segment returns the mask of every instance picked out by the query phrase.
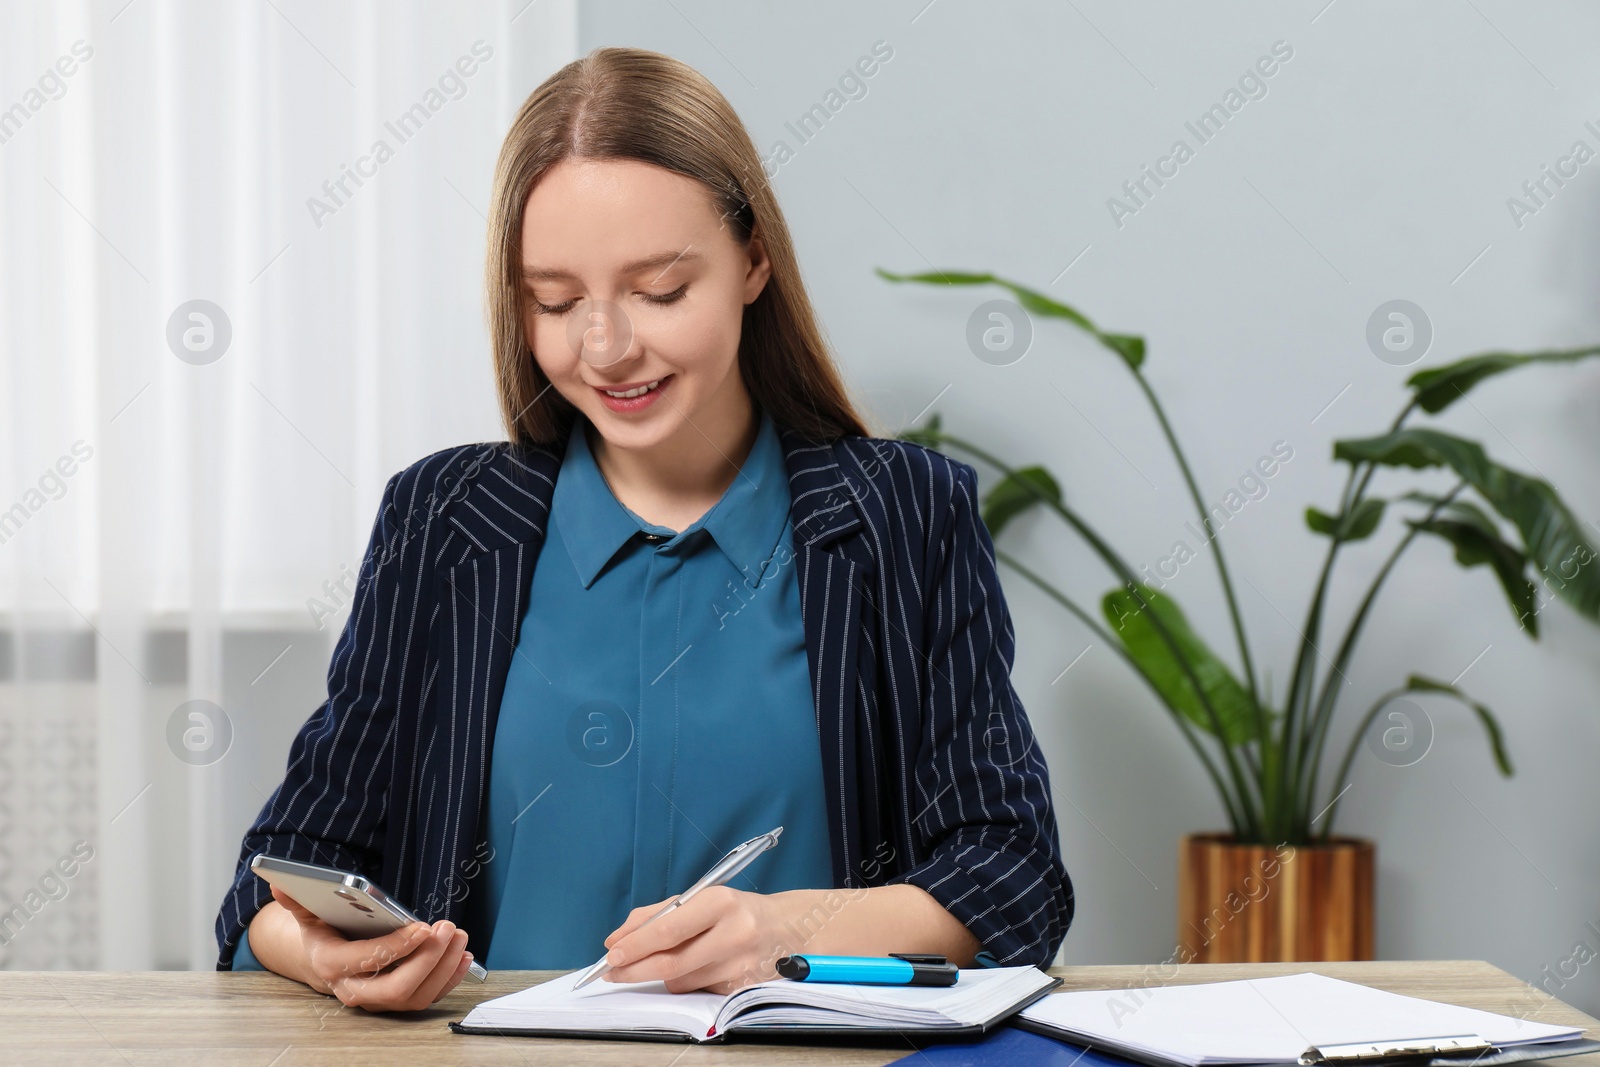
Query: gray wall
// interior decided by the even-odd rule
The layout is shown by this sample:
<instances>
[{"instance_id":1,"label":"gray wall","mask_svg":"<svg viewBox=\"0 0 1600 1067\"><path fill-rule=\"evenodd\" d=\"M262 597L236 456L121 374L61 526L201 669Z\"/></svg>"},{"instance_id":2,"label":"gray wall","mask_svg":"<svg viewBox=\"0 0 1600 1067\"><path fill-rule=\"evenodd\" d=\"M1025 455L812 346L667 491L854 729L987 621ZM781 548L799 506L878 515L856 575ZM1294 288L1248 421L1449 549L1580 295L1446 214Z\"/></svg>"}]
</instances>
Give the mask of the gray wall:
<instances>
[{"instance_id":1,"label":"gray wall","mask_svg":"<svg viewBox=\"0 0 1600 1067\"><path fill-rule=\"evenodd\" d=\"M1189 535L1182 488L1134 386L1108 355L1058 325L1041 324L1028 356L1003 368L976 360L964 341L968 313L997 292L888 286L871 270L992 269L1076 304L1108 328L1148 335L1150 379L1168 405L1209 499L1217 499L1279 440L1294 454L1219 538L1237 573L1247 626L1279 692L1320 555L1300 516L1308 503L1330 508L1343 478L1329 457L1332 439L1380 432L1400 407L1405 369L1378 360L1364 340L1369 314L1392 298L1419 303L1434 327L1424 367L1494 347L1525 349L1599 342L1600 159L1517 226L1506 201L1581 140L1600 151L1600 10L1582 3L1228 3L817 3L763 7L680 1L583 5L581 47L622 44L663 50L699 68L728 94L765 155L781 139L795 152L775 178L811 288L854 389L892 432L936 397L947 426L1016 461L1045 461L1130 558L1153 564ZM1413 670L1460 682L1502 715L1517 776L1500 779L1475 724L1450 706L1420 701L1435 730L1431 751L1409 768L1358 758L1339 826L1379 841L1379 955L1391 958L1484 958L1532 981L1554 973L1582 942L1600 951L1595 757L1600 751L1600 631L1558 604L1544 611L1541 642L1524 637L1486 572L1459 573L1441 545L1423 544L1390 583L1349 678L1344 721ZM1004 575L1019 637L1015 682L1047 746L1080 913L1063 951L1064 963L1161 961L1173 952L1177 838L1221 825L1221 811L1172 726L1109 650L1097 646L1052 683L1092 642L1085 630L1009 572ZM1600 516L1600 365L1535 370L1478 391L1442 423L1481 441L1501 460L1554 481L1586 522ZM1280 40L1294 50L1266 87L1119 228L1106 201L1189 132L1184 129ZM1006 533L1005 545L1091 601L1112 581L1043 516ZM786 129L881 39L894 54L809 144ZM1222 646L1225 615L1208 553L1181 569L1168 589ZM1346 614L1395 535L1392 518L1380 541L1345 556L1334 607ZM1592 1012L1600 1008L1600 968L1584 967L1572 982L1545 986Z\"/></svg>"}]
</instances>

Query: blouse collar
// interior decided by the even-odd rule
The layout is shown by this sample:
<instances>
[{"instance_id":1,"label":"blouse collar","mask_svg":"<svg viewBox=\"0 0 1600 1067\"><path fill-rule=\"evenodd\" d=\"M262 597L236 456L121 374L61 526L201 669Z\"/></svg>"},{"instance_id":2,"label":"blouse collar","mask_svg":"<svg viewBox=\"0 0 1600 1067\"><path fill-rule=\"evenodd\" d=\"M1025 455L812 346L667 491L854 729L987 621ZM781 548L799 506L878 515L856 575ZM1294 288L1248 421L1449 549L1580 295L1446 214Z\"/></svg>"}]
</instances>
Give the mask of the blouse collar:
<instances>
[{"instance_id":1,"label":"blouse collar","mask_svg":"<svg viewBox=\"0 0 1600 1067\"><path fill-rule=\"evenodd\" d=\"M552 514L582 585L588 589L617 552L634 537L649 533L662 536L656 547L672 552L697 540L703 528L735 569L747 575L751 585L755 587L789 519L790 492L783 450L776 427L769 415L758 407L759 425L754 445L734 479L714 507L679 533L648 522L619 502L597 465L585 434L586 418L574 419L552 497Z\"/></svg>"}]
</instances>

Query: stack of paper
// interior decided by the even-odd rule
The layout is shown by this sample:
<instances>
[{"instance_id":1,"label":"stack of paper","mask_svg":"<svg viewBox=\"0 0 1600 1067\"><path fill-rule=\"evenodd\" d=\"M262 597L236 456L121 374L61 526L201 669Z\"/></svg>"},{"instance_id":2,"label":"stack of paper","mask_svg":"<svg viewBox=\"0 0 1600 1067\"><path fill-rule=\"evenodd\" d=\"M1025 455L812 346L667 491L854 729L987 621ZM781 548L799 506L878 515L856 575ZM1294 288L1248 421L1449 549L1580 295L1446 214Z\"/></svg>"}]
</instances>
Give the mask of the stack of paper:
<instances>
[{"instance_id":1,"label":"stack of paper","mask_svg":"<svg viewBox=\"0 0 1600 1067\"><path fill-rule=\"evenodd\" d=\"M1283 977L1194 985L1059 993L1045 997L1020 1012L1019 1021L1027 1028L1149 1062L1201 1067L1216 1065L1295 1063L1310 1049L1336 1045L1401 1042L1474 1036L1501 1048L1574 1039L1582 1034L1579 1028L1541 1023L1400 995L1311 973Z\"/></svg>"}]
</instances>

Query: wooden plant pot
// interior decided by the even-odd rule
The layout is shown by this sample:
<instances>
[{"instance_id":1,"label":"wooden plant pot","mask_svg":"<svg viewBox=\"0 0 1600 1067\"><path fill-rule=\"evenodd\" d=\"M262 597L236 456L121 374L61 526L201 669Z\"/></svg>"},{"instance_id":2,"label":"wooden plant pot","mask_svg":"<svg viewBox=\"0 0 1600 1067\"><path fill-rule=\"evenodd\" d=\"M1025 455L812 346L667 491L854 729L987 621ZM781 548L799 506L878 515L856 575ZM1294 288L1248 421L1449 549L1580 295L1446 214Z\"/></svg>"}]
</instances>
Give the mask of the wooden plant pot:
<instances>
[{"instance_id":1,"label":"wooden plant pot","mask_svg":"<svg viewBox=\"0 0 1600 1067\"><path fill-rule=\"evenodd\" d=\"M1178 962L1270 962L1368 960L1374 959L1374 843L1365 839L1334 837L1325 845L1299 846L1237 845L1228 834L1189 834L1180 842L1178 912Z\"/></svg>"}]
</instances>

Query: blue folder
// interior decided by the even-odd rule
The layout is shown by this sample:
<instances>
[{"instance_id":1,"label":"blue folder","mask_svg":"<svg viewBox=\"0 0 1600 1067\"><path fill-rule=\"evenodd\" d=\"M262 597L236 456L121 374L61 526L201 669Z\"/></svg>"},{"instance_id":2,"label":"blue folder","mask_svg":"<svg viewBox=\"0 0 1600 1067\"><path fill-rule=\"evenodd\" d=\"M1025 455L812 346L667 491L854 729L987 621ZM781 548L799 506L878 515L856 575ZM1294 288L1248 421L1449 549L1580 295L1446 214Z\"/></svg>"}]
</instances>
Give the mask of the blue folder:
<instances>
[{"instance_id":1,"label":"blue folder","mask_svg":"<svg viewBox=\"0 0 1600 1067\"><path fill-rule=\"evenodd\" d=\"M981 1041L934 1045L893 1062L906 1067L1140 1067L1134 1062L1115 1055L1090 1050L1083 1047L1006 1026L993 1031Z\"/></svg>"},{"instance_id":2,"label":"blue folder","mask_svg":"<svg viewBox=\"0 0 1600 1067\"><path fill-rule=\"evenodd\" d=\"M890 1066L919 1067L1142 1067L1136 1061L1004 1025L980 1041L932 1046L897 1060ZM1495 1067L1600 1051L1600 1042L1587 1038L1557 1043L1520 1046L1467 1057L1438 1057L1412 1060L1414 1067Z\"/></svg>"}]
</instances>

